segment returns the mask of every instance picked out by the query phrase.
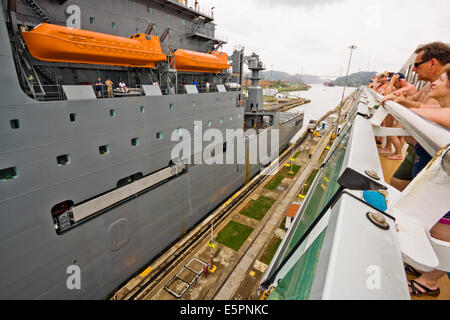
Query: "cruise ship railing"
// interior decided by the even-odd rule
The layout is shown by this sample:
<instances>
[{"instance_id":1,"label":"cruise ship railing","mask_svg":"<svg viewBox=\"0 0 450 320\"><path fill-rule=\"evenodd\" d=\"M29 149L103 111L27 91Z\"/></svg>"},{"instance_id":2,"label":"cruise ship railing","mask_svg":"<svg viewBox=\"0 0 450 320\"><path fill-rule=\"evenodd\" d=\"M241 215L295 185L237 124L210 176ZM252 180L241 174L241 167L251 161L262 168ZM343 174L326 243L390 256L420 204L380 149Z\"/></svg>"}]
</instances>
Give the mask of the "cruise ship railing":
<instances>
[{"instance_id":1,"label":"cruise ship railing","mask_svg":"<svg viewBox=\"0 0 450 320\"><path fill-rule=\"evenodd\" d=\"M347 120L329 152L295 218L292 226L283 240L263 278L262 285L264 290L274 289L268 299L326 299L330 298L365 299L409 299L407 283L403 268L403 262L396 232L396 226L394 218L380 211L384 215L391 230L378 234L376 230L367 225L368 220L364 214L375 209L363 199L363 192L344 192L324 216L317 217L328 203L336 194L340 187L337 181L347 167L367 175L375 173L382 184L389 187L383 178L383 174L374 139L374 128L368 118L381 97L363 87L359 96L347 116ZM417 115L404 107L393 102L387 102L384 107L387 113L391 113L418 142L433 156L450 143L450 131ZM374 270L382 270L380 276L384 285L380 288L374 288L370 283L370 272ZM448 153L441 163L448 174Z\"/></svg>"},{"instance_id":2,"label":"cruise ship railing","mask_svg":"<svg viewBox=\"0 0 450 320\"><path fill-rule=\"evenodd\" d=\"M279 267L282 262L294 248L300 239L317 218L320 212L331 199L333 195L339 188L337 182L340 173L343 168L343 164L350 136L353 121L357 113L356 104L349 113L349 115L340 135L332 147L327 160L317 174L301 207L294 220L292 225L274 257L263 280L267 280L274 271ZM284 268L282 268L273 280L273 284L277 284L275 293L270 296L274 299L307 299L311 288L312 280L314 277L313 267L317 261L317 258L320 252L325 233L323 230L312 246L305 251L306 241L295 251L298 252L291 257Z\"/></svg>"}]
</instances>

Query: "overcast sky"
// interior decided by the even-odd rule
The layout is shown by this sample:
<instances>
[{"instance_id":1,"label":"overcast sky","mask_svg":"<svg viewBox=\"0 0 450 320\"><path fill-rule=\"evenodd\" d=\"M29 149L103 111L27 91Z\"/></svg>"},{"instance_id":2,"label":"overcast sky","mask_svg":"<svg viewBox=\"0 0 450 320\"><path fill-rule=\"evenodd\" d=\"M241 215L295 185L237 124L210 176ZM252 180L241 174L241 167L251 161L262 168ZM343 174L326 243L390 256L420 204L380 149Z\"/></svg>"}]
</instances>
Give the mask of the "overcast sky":
<instances>
[{"instance_id":1,"label":"overcast sky","mask_svg":"<svg viewBox=\"0 0 450 320\"><path fill-rule=\"evenodd\" d=\"M215 7L214 12L217 34L228 38L228 44L223 48L230 54L235 46L244 45L246 54L255 52L260 55L268 70L272 69L293 74L300 73L302 66L304 74L331 76L345 75L350 52L349 46L354 44L358 47L354 52L350 72L365 71L398 71L419 44L435 41L450 42L450 0L375 0L371 1L351 0L199 0L201 7Z\"/></svg>"}]
</instances>

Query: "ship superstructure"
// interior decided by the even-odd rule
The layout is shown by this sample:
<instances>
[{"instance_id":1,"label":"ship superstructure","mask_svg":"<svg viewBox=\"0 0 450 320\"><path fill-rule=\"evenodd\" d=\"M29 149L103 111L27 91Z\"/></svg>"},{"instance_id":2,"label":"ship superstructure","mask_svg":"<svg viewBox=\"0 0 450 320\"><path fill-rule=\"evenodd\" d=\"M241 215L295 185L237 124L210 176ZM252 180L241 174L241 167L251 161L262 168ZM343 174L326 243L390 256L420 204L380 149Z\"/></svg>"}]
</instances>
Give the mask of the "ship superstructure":
<instances>
[{"instance_id":1,"label":"ship superstructure","mask_svg":"<svg viewBox=\"0 0 450 320\"><path fill-rule=\"evenodd\" d=\"M0 107L0 241L0 298L75 299L103 299L198 222L259 171L263 164L238 163L234 164L208 164L191 160L197 156L173 158L172 152L177 143L172 137L186 130L192 137L192 143L205 147L210 145L202 140L201 132L210 128L218 129L224 136L227 129L242 130L249 111L243 106L260 100L242 101L241 78L233 77L226 65L243 70L243 49L234 52L230 61L208 70L208 62L195 60L221 55L219 50L225 40L216 38L213 15L179 1L121 1L60 1L12 0L2 2L0 37L1 94ZM92 40L118 43L103 43L99 48L109 47L101 61L99 51L83 60L75 52L65 60L52 57L55 48L45 48L51 57L46 60L34 53L24 34L42 27L44 23L70 35L68 30L85 30L95 35L85 45L94 47ZM122 38L127 46L138 42L136 35L160 43L161 53L168 59L157 59L149 65L126 65L111 62L113 53L117 54ZM265 125L250 125L256 133L247 133L243 139L248 154L248 145L264 129L271 135L271 130L278 129L280 150L303 125L303 114L280 115L275 112L265 116ZM201 67L178 70L174 60L177 50L196 53L187 56L183 63ZM218 149L224 156L231 151L238 152L238 138L223 141ZM105 84L98 93L95 89L99 77L103 83L109 78L114 84L113 98L109 98ZM86 40L86 33L78 38L69 38L77 44ZM126 88L117 88L120 81L126 82ZM280 151L270 150L272 158Z\"/></svg>"}]
</instances>

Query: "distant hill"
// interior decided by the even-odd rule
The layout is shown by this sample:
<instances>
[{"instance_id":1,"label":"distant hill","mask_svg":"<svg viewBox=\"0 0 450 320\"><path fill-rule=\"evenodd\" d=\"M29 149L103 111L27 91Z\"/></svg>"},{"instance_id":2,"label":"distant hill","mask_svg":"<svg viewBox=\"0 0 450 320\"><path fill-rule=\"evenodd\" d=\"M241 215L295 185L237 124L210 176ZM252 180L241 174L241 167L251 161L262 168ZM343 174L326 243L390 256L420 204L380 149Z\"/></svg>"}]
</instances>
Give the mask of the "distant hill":
<instances>
[{"instance_id":1,"label":"distant hill","mask_svg":"<svg viewBox=\"0 0 450 320\"><path fill-rule=\"evenodd\" d=\"M301 79L304 84L314 84L318 83L320 84L324 82L324 80L319 77L313 75L309 75L303 74L305 75L296 74L292 75L288 73L279 71L274 71L267 70L262 72L263 76L264 76L264 80L271 81L279 81L277 80L289 82L296 83ZM246 75L247 77L251 75L251 73L247 73Z\"/></svg>"},{"instance_id":2,"label":"distant hill","mask_svg":"<svg viewBox=\"0 0 450 320\"><path fill-rule=\"evenodd\" d=\"M348 77L348 81L347 86L352 87L358 87L366 85L370 81L372 76L376 75L376 72L369 72L365 71L363 72L359 72L351 74ZM345 77L340 77L335 80L337 86L344 86L346 77L344 76Z\"/></svg>"}]
</instances>

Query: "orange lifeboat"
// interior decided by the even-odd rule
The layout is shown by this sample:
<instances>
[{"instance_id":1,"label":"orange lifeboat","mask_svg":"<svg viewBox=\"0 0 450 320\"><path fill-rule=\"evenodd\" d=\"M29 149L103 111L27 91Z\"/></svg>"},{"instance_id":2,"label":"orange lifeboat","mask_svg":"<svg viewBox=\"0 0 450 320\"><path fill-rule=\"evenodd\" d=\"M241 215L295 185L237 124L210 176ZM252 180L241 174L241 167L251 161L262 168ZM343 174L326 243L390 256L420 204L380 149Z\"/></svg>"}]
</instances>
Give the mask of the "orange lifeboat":
<instances>
[{"instance_id":1,"label":"orange lifeboat","mask_svg":"<svg viewBox=\"0 0 450 320\"><path fill-rule=\"evenodd\" d=\"M166 61L166 55L162 53L160 41L158 37L139 33L128 38L67 27L52 24L42 23L30 31L21 32L29 51L34 58L41 60L57 62L111 65L154 68L156 62Z\"/></svg>"},{"instance_id":2,"label":"orange lifeboat","mask_svg":"<svg viewBox=\"0 0 450 320\"><path fill-rule=\"evenodd\" d=\"M223 52L216 51L208 53L196 52L182 49L178 49L173 53L173 57L171 59L171 67L180 71L196 72L217 73L221 72L225 69L230 67L227 60L227 54Z\"/></svg>"}]
</instances>

